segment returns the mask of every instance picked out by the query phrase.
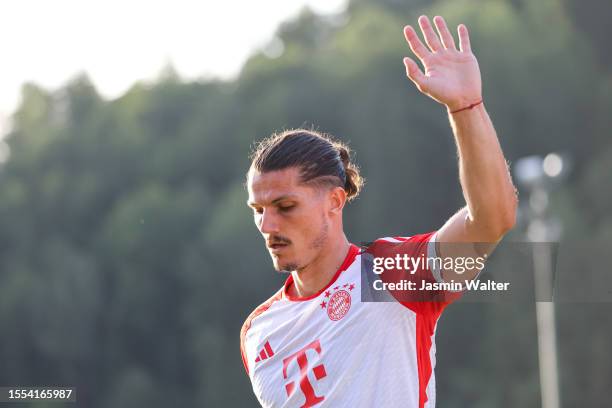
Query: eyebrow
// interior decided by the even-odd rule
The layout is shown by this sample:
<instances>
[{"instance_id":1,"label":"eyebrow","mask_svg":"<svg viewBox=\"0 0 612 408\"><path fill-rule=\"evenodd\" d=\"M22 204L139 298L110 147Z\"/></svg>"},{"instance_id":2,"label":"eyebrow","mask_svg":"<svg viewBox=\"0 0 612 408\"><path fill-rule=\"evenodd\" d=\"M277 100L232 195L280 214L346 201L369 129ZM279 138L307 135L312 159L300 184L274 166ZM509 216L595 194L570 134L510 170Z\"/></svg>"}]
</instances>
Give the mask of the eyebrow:
<instances>
[{"instance_id":1,"label":"eyebrow","mask_svg":"<svg viewBox=\"0 0 612 408\"><path fill-rule=\"evenodd\" d=\"M298 196L294 194L285 194L287 195L283 195L271 201L272 206L273 205L281 201L288 199L297 198ZM258 204L256 203L251 201L247 201L247 205L250 207L254 207Z\"/></svg>"}]
</instances>

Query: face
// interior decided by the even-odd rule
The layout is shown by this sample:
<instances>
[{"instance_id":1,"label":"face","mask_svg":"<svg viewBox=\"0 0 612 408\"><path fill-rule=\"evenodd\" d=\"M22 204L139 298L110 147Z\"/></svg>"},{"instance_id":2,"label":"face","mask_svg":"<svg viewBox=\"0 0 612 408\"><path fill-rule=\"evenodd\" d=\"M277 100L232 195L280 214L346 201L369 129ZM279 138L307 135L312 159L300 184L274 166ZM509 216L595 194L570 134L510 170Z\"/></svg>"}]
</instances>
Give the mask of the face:
<instances>
[{"instance_id":1,"label":"face","mask_svg":"<svg viewBox=\"0 0 612 408\"><path fill-rule=\"evenodd\" d=\"M336 212L333 195L328 189L318 188L300 183L298 168L289 168L283 170L260 173L255 170L251 170L248 177L249 206L253 209L255 223L262 235L277 271L290 271L303 269L316 259L321 250L327 243L329 237L330 219Z\"/></svg>"}]
</instances>

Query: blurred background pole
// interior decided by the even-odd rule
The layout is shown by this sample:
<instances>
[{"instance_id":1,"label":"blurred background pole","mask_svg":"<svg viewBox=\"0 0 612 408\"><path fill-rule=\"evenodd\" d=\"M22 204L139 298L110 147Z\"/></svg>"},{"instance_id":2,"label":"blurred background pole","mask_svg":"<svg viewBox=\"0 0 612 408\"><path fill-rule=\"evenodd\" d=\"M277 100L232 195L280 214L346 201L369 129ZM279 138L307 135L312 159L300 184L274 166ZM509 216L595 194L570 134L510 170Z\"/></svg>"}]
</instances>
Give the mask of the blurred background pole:
<instances>
[{"instance_id":1,"label":"blurred background pole","mask_svg":"<svg viewBox=\"0 0 612 408\"><path fill-rule=\"evenodd\" d=\"M536 310L538 341L538 349L542 404L542 408L559 408L560 404L559 400L557 351L555 310L553 296L552 256L548 242L552 241L552 235L546 221L544 212L547 208L548 198L548 192L543 189L535 189L530 194L531 219L529 223L528 232L529 239L532 243L536 305ZM534 208L532 198L540 195L547 205L540 208Z\"/></svg>"},{"instance_id":2,"label":"blurred background pole","mask_svg":"<svg viewBox=\"0 0 612 408\"><path fill-rule=\"evenodd\" d=\"M538 351L542 404L542 408L560 408L560 403L557 352L555 306L553 300L553 267L551 247L550 243L558 241L561 235L560 223L547 217L550 190L559 184L567 173L567 160L564 161L560 155L552 153L543 158L536 156L530 156L517 160L515 168L515 175L519 184L529 191L528 207L526 214L528 220L527 237L532 242L538 343Z\"/></svg>"}]
</instances>

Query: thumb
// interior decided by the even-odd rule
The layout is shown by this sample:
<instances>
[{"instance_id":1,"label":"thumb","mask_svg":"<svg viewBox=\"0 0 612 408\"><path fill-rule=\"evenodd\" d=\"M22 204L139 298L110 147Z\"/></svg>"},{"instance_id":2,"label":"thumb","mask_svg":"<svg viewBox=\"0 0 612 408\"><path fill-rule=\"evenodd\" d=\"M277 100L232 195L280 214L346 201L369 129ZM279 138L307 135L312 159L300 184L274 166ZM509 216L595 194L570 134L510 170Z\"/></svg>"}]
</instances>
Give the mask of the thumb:
<instances>
[{"instance_id":1,"label":"thumb","mask_svg":"<svg viewBox=\"0 0 612 408\"><path fill-rule=\"evenodd\" d=\"M406 56L403 61L406 68L406 73L409 79L414 82L418 89L422 91L426 81L427 77L423 73L414 60Z\"/></svg>"}]
</instances>

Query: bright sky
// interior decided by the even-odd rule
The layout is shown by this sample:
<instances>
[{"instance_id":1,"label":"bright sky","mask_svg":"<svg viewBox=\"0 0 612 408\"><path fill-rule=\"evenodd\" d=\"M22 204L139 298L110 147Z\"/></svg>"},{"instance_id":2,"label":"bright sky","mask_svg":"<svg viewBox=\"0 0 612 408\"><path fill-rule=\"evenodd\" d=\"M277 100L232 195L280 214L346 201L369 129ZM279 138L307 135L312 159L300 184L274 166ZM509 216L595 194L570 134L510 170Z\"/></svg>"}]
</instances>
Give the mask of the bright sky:
<instances>
[{"instance_id":1,"label":"bright sky","mask_svg":"<svg viewBox=\"0 0 612 408\"><path fill-rule=\"evenodd\" d=\"M127 0L53 0L21 0L4 2L0 16L0 36L2 40L2 72L0 76L0 134L6 129L6 119L14 110L19 102L21 85L29 80L51 90L62 86L65 82L84 70L102 95L111 98L121 95L137 80L155 78L169 61L183 78L230 77L238 72L242 64L251 53L269 42L279 24L296 15L306 5L318 13L336 13L346 8L347 0Z\"/></svg>"}]
</instances>

